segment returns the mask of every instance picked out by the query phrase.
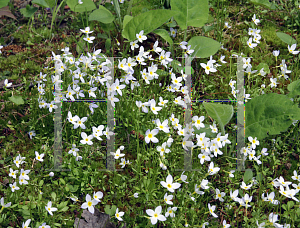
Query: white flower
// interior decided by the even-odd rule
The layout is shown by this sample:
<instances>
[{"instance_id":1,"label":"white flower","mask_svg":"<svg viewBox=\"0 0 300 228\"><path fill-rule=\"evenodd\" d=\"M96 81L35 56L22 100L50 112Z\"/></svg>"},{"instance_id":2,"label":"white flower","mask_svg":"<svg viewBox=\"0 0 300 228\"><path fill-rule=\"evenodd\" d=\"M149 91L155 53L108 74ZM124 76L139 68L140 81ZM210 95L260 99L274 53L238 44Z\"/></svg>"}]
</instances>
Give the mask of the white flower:
<instances>
[{"instance_id":1,"label":"white flower","mask_svg":"<svg viewBox=\"0 0 300 228\"><path fill-rule=\"evenodd\" d=\"M279 84L278 82L277 84L277 78L273 79L274 78L270 78L271 84L270 85L272 89L275 85L276 88L278 83Z\"/></svg>"},{"instance_id":2,"label":"white flower","mask_svg":"<svg viewBox=\"0 0 300 228\"><path fill-rule=\"evenodd\" d=\"M161 214L162 208L163 207L160 206L156 207L155 211L151 210L153 209L147 209L146 212L149 216L152 216L148 219L150 219L152 224L155 225L159 219L161 221L166 221L166 217L162 215Z\"/></svg>"},{"instance_id":3,"label":"white flower","mask_svg":"<svg viewBox=\"0 0 300 228\"><path fill-rule=\"evenodd\" d=\"M290 48L289 44L288 47L289 53L295 54L294 55L299 53L299 51L295 51L296 45L297 44L293 44Z\"/></svg>"},{"instance_id":4,"label":"white flower","mask_svg":"<svg viewBox=\"0 0 300 228\"><path fill-rule=\"evenodd\" d=\"M214 68L212 63L208 62L207 64L201 63L200 62L201 68L202 66L205 70L205 73L208 74L210 73L208 72L214 72L218 71Z\"/></svg>"},{"instance_id":5,"label":"white flower","mask_svg":"<svg viewBox=\"0 0 300 228\"><path fill-rule=\"evenodd\" d=\"M116 211L115 216L119 221L123 221L124 220L120 217L124 215L124 212L119 212L119 210L117 207Z\"/></svg>"},{"instance_id":6,"label":"white flower","mask_svg":"<svg viewBox=\"0 0 300 228\"><path fill-rule=\"evenodd\" d=\"M170 28L170 35L173 37L177 36L176 35L177 29L174 30L173 28Z\"/></svg>"},{"instance_id":7,"label":"white flower","mask_svg":"<svg viewBox=\"0 0 300 228\"><path fill-rule=\"evenodd\" d=\"M10 87L12 84L13 83L8 83L8 81L9 80L5 79L4 84L6 88Z\"/></svg>"},{"instance_id":8,"label":"white flower","mask_svg":"<svg viewBox=\"0 0 300 228\"><path fill-rule=\"evenodd\" d=\"M151 141L154 143L157 143L159 140L155 137L156 133L157 135L159 131L158 129L153 129L151 132L150 129L148 129L145 134L146 134L145 140L147 144L148 143Z\"/></svg>"},{"instance_id":9,"label":"white flower","mask_svg":"<svg viewBox=\"0 0 300 228\"><path fill-rule=\"evenodd\" d=\"M94 191L93 195L93 198L99 202L101 202L101 200L99 200L103 197L103 193L100 191L99 190L96 194Z\"/></svg>"},{"instance_id":10,"label":"white flower","mask_svg":"<svg viewBox=\"0 0 300 228\"><path fill-rule=\"evenodd\" d=\"M39 154L36 150L35 152L36 156L36 160L40 160L38 161L43 162L43 160L44 154Z\"/></svg>"},{"instance_id":11,"label":"white flower","mask_svg":"<svg viewBox=\"0 0 300 228\"><path fill-rule=\"evenodd\" d=\"M174 192L174 189L178 189L181 185L180 183L173 183L173 177L169 174L166 179L166 182L162 181L160 182L163 187L167 188L170 192Z\"/></svg>"},{"instance_id":12,"label":"white flower","mask_svg":"<svg viewBox=\"0 0 300 228\"><path fill-rule=\"evenodd\" d=\"M142 30L142 32L141 30L139 34L136 34L136 36L138 40L138 41L142 43L144 39L145 40L148 38L142 34L145 32Z\"/></svg>"},{"instance_id":13,"label":"white flower","mask_svg":"<svg viewBox=\"0 0 300 228\"><path fill-rule=\"evenodd\" d=\"M257 24L258 23L261 21L258 19L256 19L256 15L254 14L252 18L252 20L255 24L256 26Z\"/></svg>"},{"instance_id":14,"label":"white flower","mask_svg":"<svg viewBox=\"0 0 300 228\"><path fill-rule=\"evenodd\" d=\"M83 30L84 29L80 29L81 32L88 34L92 33L94 31L90 31L90 29L91 28L87 27Z\"/></svg>"},{"instance_id":15,"label":"white flower","mask_svg":"<svg viewBox=\"0 0 300 228\"><path fill-rule=\"evenodd\" d=\"M94 214L94 206L98 204L98 201L94 199L92 200L90 195L88 193L86 196L86 202L82 204L81 208L85 209L88 208L89 212L93 214Z\"/></svg>"},{"instance_id":16,"label":"white flower","mask_svg":"<svg viewBox=\"0 0 300 228\"><path fill-rule=\"evenodd\" d=\"M208 206L210 214L214 216L214 217L218 217L214 212L216 208L216 206L210 206L210 203L208 203Z\"/></svg>"},{"instance_id":17,"label":"white flower","mask_svg":"<svg viewBox=\"0 0 300 228\"><path fill-rule=\"evenodd\" d=\"M227 28L231 28L231 26L229 26L228 22L225 22L225 23L224 27Z\"/></svg>"},{"instance_id":18,"label":"white flower","mask_svg":"<svg viewBox=\"0 0 300 228\"><path fill-rule=\"evenodd\" d=\"M171 201L169 201L173 199L173 195L167 195L167 193L165 193L164 198L164 200L167 204L172 205L173 205L173 202Z\"/></svg>"},{"instance_id":19,"label":"white flower","mask_svg":"<svg viewBox=\"0 0 300 228\"><path fill-rule=\"evenodd\" d=\"M253 43L252 42L252 36L247 42L248 46L252 49L258 45Z\"/></svg>"},{"instance_id":20,"label":"white flower","mask_svg":"<svg viewBox=\"0 0 300 228\"><path fill-rule=\"evenodd\" d=\"M83 138L80 142L80 143L85 144L92 145L93 143L91 140L93 139L93 135L86 136L88 135L84 132L81 132L81 137Z\"/></svg>"},{"instance_id":21,"label":"white flower","mask_svg":"<svg viewBox=\"0 0 300 228\"><path fill-rule=\"evenodd\" d=\"M38 227L41 228L52 228L48 225L45 224L47 223L44 223L40 226ZM79 1L80 1L81 0L79 0Z\"/></svg>"},{"instance_id":22,"label":"white flower","mask_svg":"<svg viewBox=\"0 0 300 228\"><path fill-rule=\"evenodd\" d=\"M25 225L23 221L22 226L22 228L31 228L29 227L28 227L31 221L31 219L28 219L25 223Z\"/></svg>"},{"instance_id":23,"label":"white flower","mask_svg":"<svg viewBox=\"0 0 300 228\"><path fill-rule=\"evenodd\" d=\"M33 138L31 137L36 135L35 132L36 131L31 131L29 132L28 133L31 140Z\"/></svg>"},{"instance_id":24,"label":"white flower","mask_svg":"<svg viewBox=\"0 0 300 228\"><path fill-rule=\"evenodd\" d=\"M52 210L53 211L58 211L56 210L58 209L53 207L52 209L52 203L50 200L47 205L46 207L45 205L45 209L49 212L49 214L53 216Z\"/></svg>"}]
</instances>

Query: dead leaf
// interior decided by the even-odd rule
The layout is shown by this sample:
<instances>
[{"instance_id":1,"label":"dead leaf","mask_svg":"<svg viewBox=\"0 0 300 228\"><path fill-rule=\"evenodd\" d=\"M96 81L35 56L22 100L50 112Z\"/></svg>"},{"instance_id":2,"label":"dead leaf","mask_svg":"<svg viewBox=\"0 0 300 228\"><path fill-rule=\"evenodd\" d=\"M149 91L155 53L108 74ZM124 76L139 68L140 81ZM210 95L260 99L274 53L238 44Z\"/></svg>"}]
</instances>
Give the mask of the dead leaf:
<instances>
[{"instance_id":1,"label":"dead leaf","mask_svg":"<svg viewBox=\"0 0 300 228\"><path fill-rule=\"evenodd\" d=\"M17 20L15 16L13 15L9 9L9 6L5 6L5 7L0 8L0 19L2 16L6 16L14 19Z\"/></svg>"}]
</instances>

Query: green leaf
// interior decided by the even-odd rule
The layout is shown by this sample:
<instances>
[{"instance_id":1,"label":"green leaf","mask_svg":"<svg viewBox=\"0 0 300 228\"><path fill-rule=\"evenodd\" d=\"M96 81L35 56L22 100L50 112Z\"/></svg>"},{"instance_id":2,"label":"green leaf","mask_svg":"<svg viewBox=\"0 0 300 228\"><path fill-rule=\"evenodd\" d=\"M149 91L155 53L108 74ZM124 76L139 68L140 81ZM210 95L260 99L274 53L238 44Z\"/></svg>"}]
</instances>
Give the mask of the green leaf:
<instances>
[{"instance_id":1,"label":"green leaf","mask_svg":"<svg viewBox=\"0 0 300 228\"><path fill-rule=\"evenodd\" d=\"M106 24L109 23L113 22L114 18L114 17L111 12L104 7L105 6L99 5L99 9L93 11L89 16L89 21L98 21Z\"/></svg>"},{"instance_id":2,"label":"green leaf","mask_svg":"<svg viewBox=\"0 0 300 228\"><path fill-rule=\"evenodd\" d=\"M141 14L133 18L127 23L122 32L122 36L130 41L136 40L136 34L139 34L142 30L144 31L143 35L146 35L159 27L169 20L176 13L170 10L160 9L156 9L158 10L152 10Z\"/></svg>"},{"instance_id":3,"label":"green leaf","mask_svg":"<svg viewBox=\"0 0 300 228\"><path fill-rule=\"evenodd\" d=\"M274 93L269 93L253 98L245 104L245 137L248 138L249 136L253 137L257 137L257 140L261 140L269 135L273 135L280 134L280 132L285 132L293 122L292 120L300 120L300 109L285 95Z\"/></svg>"},{"instance_id":4,"label":"green leaf","mask_svg":"<svg viewBox=\"0 0 300 228\"><path fill-rule=\"evenodd\" d=\"M221 46L221 44L211 38L206 37L202 36L194 36L188 41L188 45L191 45L191 49L194 50L193 56L195 56L199 58L205 58L209 57L217 52Z\"/></svg>"},{"instance_id":5,"label":"green leaf","mask_svg":"<svg viewBox=\"0 0 300 228\"><path fill-rule=\"evenodd\" d=\"M290 35L280 32L276 32L276 35L285 43L291 46L291 45L296 43L296 40L291 37Z\"/></svg>"},{"instance_id":6,"label":"green leaf","mask_svg":"<svg viewBox=\"0 0 300 228\"><path fill-rule=\"evenodd\" d=\"M64 186L65 184L65 182L63 178L60 178L59 180Z\"/></svg>"},{"instance_id":7,"label":"green leaf","mask_svg":"<svg viewBox=\"0 0 300 228\"><path fill-rule=\"evenodd\" d=\"M256 179L260 182L262 182L263 177L261 173L257 173Z\"/></svg>"},{"instance_id":8,"label":"green leaf","mask_svg":"<svg viewBox=\"0 0 300 228\"><path fill-rule=\"evenodd\" d=\"M40 187L43 186L44 182L44 180L40 180L39 185Z\"/></svg>"},{"instance_id":9,"label":"green leaf","mask_svg":"<svg viewBox=\"0 0 300 228\"><path fill-rule=\"evenodd\" d=\"M20 11L23 15L25 17L32 17L33 15L38 9L37 7L33 7L28 4L26 7L27 8L24 8L20 9Z\"/></svg>"},{"instance_id":10,"label":"green leaf","mask_svg":"<svg viewBox=\"0 0 300 228\"><path fill-rule=\"evenodd\" d=\"M152 32L160 36L171 45L173 45L173 41L168 32L164 29L157 29Z\"/></svg>"},{"instance_id":11,"label":"green leaf","mask_svg":"<svg viewBox=\"0 0 300 228\"><path fill-rule=\"evenodd\" d=\"M287 86L287 89L291 92L286 95L290 98L296 97L294 96L300 95L300 79L297 80L291 83Z\"/></svg>"},{"instance_id":12,"label":"green leaf","mask_svg":"<svg viewBox=\"0 0 300 228\"><path fill-rule=\"evenodd\" d=\"M124 16L123 25L123 29L124 29L126 25L133 17L128 15L126 15Z\"/></svg>"},{"instance_id":13,"label":"green leaf","mask_svg":"<svg viewBox=\"0 0 300 228\"><path fill-rule=\"evenodd\" d=\"M232 105L224 104L220 104L203 102L203 104L209 116L211 117L218 122L222 131L223 135L225 135L225 131L224 128L226 124L230 121L233 115L233 107Z\"/></svg>"},{"instance_id":14,"label":"green leaf","mask_svg":"<svg viewBox=\"0 0 300 228\"><path fill-rule=\"evenodd\" d=\"M268 1L270 0L250 0L250 4L251 3L255 5L259 5L267 8L272 10L276 9L277 4L272 3L272 4Z\"/></svg>"},{"instance_id":15,"label":"green leaf","mask_svg":"<svg viewBox=\"0 0 300 228\"><path fill-rule=\"evenodd\" d=\"M260 63L257 67L258 72L263 68L264 68L264 72L267 74L271 73L270 72L270 70L268 64L264 63Z\"/></svg>"},{"instance_id":16,"label":"green leaf","mask_svg":"<svg viewBox=\"0 0 300 228\"><path fill-rule=\"evenodd\" d=\"M57 0L45 0L45 1L50 7L54 7L55 6L60 4L57 4Z\"/></svg>"},{"instance_id":17,"label":"green leaf","mask_svg":"<svg viewBox=\"0 0 300 228\"><path fill-rule=\"evenodd\" d=\"M56 197L56 193L54 191L53 193L52 191L51 196L55 202Z\"/></svg>"},{"instance_id":18,"label":"green leaf","mask_svg":"<svg viewBox=\"0 0 300 228\"><path fill-rule=\"evenodd\" d=\"M177 13L174 17L174 18L181 29L185 30L189 26L198 27L202 27L206 23L208 19L209 11L208 0L171 0L171 9Z\"/></svg>"},{"instance_id":19,"label":"green leaf","mask_svg":"<svg viewBox=\"0 0 300 228\"><path fill-rule=\"evenodd\" d=\"M243 179L245 183L249 183L247 182L249 181L253 178L253 174L252 170L248 169L245 170L247 171L245 171Z\"/></svg>"},{"instance_id":20,"label":"green leaf","mask_svg":"<svg viewBox=\"0 0 300 228\"><path fill-rule=\"evenodd\" d=\"M105 45L106 51L110 50L111 46L111 39L106 39Z\"/></svg>"},{"instance_id":21,"label":"green leaf","mask_svg":"<svg viewBox=\"0 0 300 228\"><path fill-rule=\"evenodd\" d=\"M11 96L13 97L9 97L8 99L17 105L24 104L24 101L21 96Z\"/></svg>"},{"instance_id":22,"label":"green leaf","mask_svg":"<svg viewBox=\"0 0 300 228\"><path fill-rule=\"evenodd\" d=\"M115 29L115 27L114 23L106 23L108 24L102 23L100 21L100 27L105 31L108 33L113 30Z\"/></svg>"},{"instance_id":23,"label":"green leaf","mask_svg":"<svg viewBox=\"0 0 300 228\"><path fill-rule=\"evenodd\" d=\"M1 0L0 3L0 8L7 6L10 0Z\"/></svg>"},{"instance_id":24,"label":"green leaf","mask_svg":"<svg viewBox=\"0 0 300 228\"><path fill-rule=\"evenodd\" d=\"M200 135L200 134L205 132L205 134L206 132L205 137L211 138L215 138L217 135L217 133L213 133L211 129L212 128L203 128L197 129L195 126L194 129L194 134L196 134Z\"/></svg>"},{"instance_id":25,"label":"green leaf","mask_svg":"<svg viewBox=\"0 0 300 228\"><path fill-rule=\"evenodd\" d=\"M289 210L295 205L293 201L288 201L287 204L288 210Z\"/></svg>"},{"instance_id":26,"label":"green leaf","mask_svg":"<svg viewBox=\"0 0 300 228\"><path fill-rule=\"evenodd\" d=\"M62 211L63 212L68 210L69 208L70 207L66 206L59 211Z\"/></svg>"},{"instance_id":27,"label":"green leaf","mask_svg":"<svg viewBox=\"0 0 300 228\"><path fill-rule=\"evenodd\" d=\"M87 0L81 1L84 3L82 4L78 4L78 0L67 0L67 4L70 8L72 11L82 13L86 11L88 11L86 12L92 11L96 9L95 3L91 0Z\"/></svg>"},{"instance_id":28,"label":"green leaf","mask_svg":"<svg viewBox=\"0 0 300 228\"><path fill-rule=\"evenodd\" d=\"M53 7L55 5L51 6L47 3L49 2L45 0L33 0L32 3L35 4L36 4L42 7L49 8Z\"/></svg>"}]
</instances>

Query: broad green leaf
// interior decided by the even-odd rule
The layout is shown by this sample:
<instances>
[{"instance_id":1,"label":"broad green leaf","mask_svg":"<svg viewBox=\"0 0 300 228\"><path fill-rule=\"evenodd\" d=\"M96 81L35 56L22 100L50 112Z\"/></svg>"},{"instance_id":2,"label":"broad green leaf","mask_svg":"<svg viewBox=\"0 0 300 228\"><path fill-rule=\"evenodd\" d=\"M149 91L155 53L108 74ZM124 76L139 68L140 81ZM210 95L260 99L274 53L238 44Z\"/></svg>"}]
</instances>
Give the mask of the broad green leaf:
<instances>
[{"instance_id":1,"label":"broad green leaf","mask_svg":"<svg viewBox=\"0 0 300 228\"><path fill-rule=\"evenodd\" d=\"M87 10L87 12L92 11L96 9L95 3L91 0L87 0L81 1L84 3L82 4L78 4L78 0L67 0L67 4L70 8L72 11L82 13L82 12L86 12Z\"/></svg>"},{"instance_id":2,"label":"broad green leaf","mask_svg":"<svg viewBox=\"0 0 300 228\"><path fill-rule=\"evenodd\" d=\"M233 107L232 105L224 104L220 104L203 102L203 104L209 116L211 117L218 122L222 131L223 135L225 135L224 127L231 119L233 115Z\"/></svg>"},{"instance_id":3,"label":"broad green leaf","mask_svg":"<svg viewBox=\"0 0 300 228\"><path fill-rule=\"evenodd\" d=\"M59 211L62 211L63 212L68 210L69 208L70 207L66 206Z\"/></svg>"},{"instance_id":4,"label":"broad green leaf","mask_svg":"<svg viewBox=\"0 0 300 228\"><path fill-rule=\"evenodd\" d=\"M55 202L56 197L56 193L54 192L52 192L51 195L52 198Z\"/></svg>"},{"instance_id":5,"label":"broad green leaf","mask_svg":"<svg viewBox=\"0 0 300 228\"><path fill-rule=\"evenodd\" d=\"M202 36L194 36L196 37L192 37L188 42L188 45L191 45L191 49L194 50L193 56L200 58L205 58L209 57L217 52L221 46L221 44L211 38L206 37Z\"/></svg>"},{"instance_id":6,"label":"broad green leaf","mask_svg":"<svg viewBox=\"0 0 300 228\"><path fill-rule=\"evenodd\" d=\"M123 29L124 29L126 25L133 17L128 15L126 15L124 16L123 25Z\"/></svg>"},{"instance_id":7,"label":"broad green leaf","mask_svg":"<svg viewBox=\"0 0 300 228\"><path fill-rule=\"evenodd\" d=\"M99 23L101 28L108 33L111 31L115 29L115 27L114 23L106 23L108 24L102 23L101 22Z\"/></svg>"},{"instance_id":8,"label":"broad green leaf","mask_svg":"<svg viewBox=\"0 0 300 228\"><path fill-rule=\"evenodd\" d=\"M201 27L207 23L209 12L208 0L171 0L171 10L177 12L177 13L178 14L174 15L174 18L181 29L185 30L189 26L197 27Z\"/></svg>"},{"instance_id":9,"label":"broad green leaf","mask_svg":"<svg viewBox=\"0 0 300 228\"><path fill-rule=\"evenodd\" d=\"M200 135L200 134L205 132L205 137L211 138L215 138L217 135L217 134L212 132L212 129L208 127L209 128L203 128L197 129L195 126L194 128L194 134L196 134Z\"/></svg>"},{"instance_id":10,"label":"broad green leaf","mask_svg":"<svg viewBox=\"0 0 300 228\"><path fill-rule=\"evenodd\" d=\"M246 169L245 173L244 174L243 180L245 183L249 183L247 182L250 181L253 177L253 173L251 169Z\"/></svg>"},{"instance_id":11,"label":"broad green leaf","mask_svg":"<svg viewBox=\"0 0 300 228\"><path fill-rule=\"evenodd\" d=\"M259 5L267 8L272 10L276 9L277 4L271 3L270 4L269 0L252 0L249 2L255 5Z\"/></svg>"},{"instance_id":12,"label":"broad green leaf","mask_svg":"<svg viewBox=\"0 0 300 228\"><path fill-rule=\"evenodd\" d=\"M0 8L7 6L10 0L1 0L0 3Z\"/></svg>"},{"instance_id":13,"label":"broad green leaf","mask_svg":"<svg viewBox=\"0 0 300 228\"><path fill-rule=\"evenodd\" d=\"M38 9L37 7L33 7L28 4L25 8L20 9L20 11L23 15L25 17L32 17L33 15Z\"/></svg>"},{"instance_id":14,"label":"broad green leaf","mask_svg":"<svg viewBox=\"0 0 300 228\"><path fill-rule=\"evenodd\" d=\"M290 92L290 93L286 95L290 98L296 97L294 96L300 95L300 79L297 80L291 83L287 86L287 88Z\"/></svg>"},{"instance_id":15,"label":"broad green leaf","mask_svg":"<svg viewBox=\"0 0 300 228\"><path fill-rule=\"evenodd\" d=\"M296 204L292 201L288 201L287 204L288 210L289 210Z\"/></svg>"},{"instance_id":16,"label":"broad green leaf","mask_svg":"<svg viewBox=\"0 0 300 228\"><path fill-rule=\"evenodd\" d=\"M141 14L133 18L127 23L122 32L122 36L130 41L133 41L137 39L135 34L139 34L142 30L144 31L143 35L146 35L159 27L169 20L176 13L170 10L160 9L156 9L158 10L152 10Z\"/></svg>"},{"instance_id":17,"label":"broad green leaf","mask_svg":"<svg viewBox=\"0 0 300 228\"><path fill-rule=\"evenodd\" d=\"M7 98L14 103L18 105L23 104L24 104L24 101L21 96L14 96Z\"/></svg>"},{"instance_id":18,"label":"broad green leaf","mask_svg":"<svg viewBox=\"0 0 300 228\"><path fill-rule=\"evenodd\" d=\"M300 109L285 95L274 93L269 93L253 98L245 104L245 137L248 138L249 136L253 137L257 137L257 140L261 140L269 135L273 135L280 134L280 132L285 132L293 122L292 120L300 120Z\"/></svg>"},{"instance_id":19,"label":"broad green leaf","mask_svg":"<svg viewBox=\"0 0 300 228\"><path fill-rule=\"evenodd\" d=\"M93 20L101 22L106 24L109 23L113 22L114 18L114 17L111 12L101 5L99 5L99 9L93 11L89 16L89 21L93 21Z\"/></svg>"},{"instance_id":20,"label":"broad green leaf","mask_svg":"<svg viewBox=\"0 0 300 228\"><path fill-rule=\"evenodd\" d=\"M267 74L271 73L270 72L270 70L268 64L264 63L260 63L257 67L258 72L263 68L264 68L264 72Z\"/></svg>"},{"instance_id":21,"label":"broad green leaf","mask_svg":"<svg viewBox=\"0 0 300 228\"><path fill-rule=\"evenodd\" d=\"M53 7L57 5L58 7L60 3L56 3L59 1L55 0L45 0L46 3L51 7Z\"/></svg>"},{"instance_id":22,"label":"broad green leaf","mask_svg":"<svg viewBox=\"0 0 300 228\"><path fill-rule=\"evenodd\" d=\"M173 41L168 32L164 29L157 29L152 32L160 36L171 45L173 45Z\"/></svg>"},{"instance_id":23,"label":"broad green leaf","mask_svg":"<svg viewBox=\"0 0 300 228\"><path fill-rule=\"evenodd\" d=\"M260 182L262 182L263 178L262 173L257 173L256 179Z\"/></svg>"},{"instance_id":24,"label":"broad green leaf","mask_svg":"<svg viewBox=\"0 0 300 228\"><path fill-rule=\"evenodd\" d=\"M276 32L276 35L285 43L291 46L291 45L296 43L296 40L291 37L290 35L280 32Z\"/></svg>"},{"instance_id":25,"label":"broad green leaf","mask_svg":"<svg viewBox=\"0 0 300 228\"><path fill-rule=\"evenodd\" d=\"M39 185L40 187L43 186L44 182L44 180L40 180Z\"/></svg>"},{"instance_id":26,"label":"broad green leaf","mask_svg":"<svg viewBox=\"0 0 300 228\"><path fill-rule=\"evenodd\" d=\"M55 0L33 0L32 3L36 4L42 7L49 8L51 8L55 6L56 5Z\"/></svg>"}]
</instances>

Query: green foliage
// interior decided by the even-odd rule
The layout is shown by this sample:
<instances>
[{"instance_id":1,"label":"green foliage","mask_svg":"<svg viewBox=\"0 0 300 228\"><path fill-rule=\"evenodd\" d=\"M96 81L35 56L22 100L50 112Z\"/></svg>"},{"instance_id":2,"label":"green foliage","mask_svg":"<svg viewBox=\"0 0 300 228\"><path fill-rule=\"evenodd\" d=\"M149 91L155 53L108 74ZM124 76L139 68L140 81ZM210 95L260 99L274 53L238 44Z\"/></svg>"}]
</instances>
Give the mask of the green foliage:
<instances>
[{"instance_id":1,"label":"green foliage","mask_svg":"<svg viewBox=\"0 0 300 228\"><path fill-rule=\"evenodd\" d=\"M233 107L232 105L224 104L220 104L203 102L204 107L208 114L210 116L219 123L219 125L222 131L223 135L225 135L225 131L224 128L226 124L228 124L231 119L233 115Z\"/></svg>"},{"instance_id":2,"label":"green foliage","mask_svg":"<svg viewBox=\"0 0 300 228\"><path fill-rule=\"evenodd\" d=\"M293 98L298 95L300 95L300 79L299 79L295 81L294 81L288 85L287 89L291 92L290 93L286 95L290 98Z\"/></svg>"},{"instance_id":3,"label":"green foliage","mask_svg":"<svg viewBox=\"0 0 300 228\"><path fill-rule=\"evenodd\" d=\"M157 29L152 32L160 36L172 46L173 45L173 41L168 32L164 29Z\"/></svg>"},{"instance_id":4,"label":"green foliage","mask_svg":"<svg viewBox=\"0 0 300 228\"><path fill-rule=\"evenodd\" d=\"M3 0L1 1L0 2L0 8L7 6L10 0Z\"/></svg>"},{"instance_id":5,"label":"green foliage","mask_svg":"<svg viewBox=\"0 0 300 228\"><path fill-rule=\"evenodd\" d=\"M185 30L189 26L198 27L202 27L207 22L209 13L208 0L171 0L171 9L176 12L176 15L174 15L174 18L180 27L181 29Z\"/></svg>"},{"instance_id":6,"label":"green foliage","mask_svg":"<svg viewBox=\"0 0 300 228\"><path fill-rule=\"evenodd\" d=\"M91 0L85 0L81 2L83 2L82 4L78 4L78 0L67 0L67 4L70 8L72 11L82 13L88 11L86 12L92 11L96 9L95 3Z\"/></svg>"},{"instance_id":7,"label":"green foliage","mask_svg":"<svg viewBox=\"0 0 300 228\"><path fill-rule=\"evenodd\" d=\"M21 96L11 96L13 97L9 97L8 99L17 105L24 104L24 101Z\"/></svg>"},{"instance_id":8,"label":"green foliage","mask_svg":"<svg viewBox=\"0 0 300 228\"><path fill-rule=\"evenodd\" d=\"M278 9L276 8L278 7L276 3L270 3L269 0L250 0L250 3L253 3L255 5L259 5L272 10Z\"/></svg>"},{"instance_id":9,"label":"green foliage","mask_svg":"<svg viewBox=\"0 0 300 228\"><path fill-rule=\"evenodd\" d=\"M113 22L114 18L114 17L111 12L104 7L100 5L99 8L99 9L94 10L89 16L89 21L93 21L93 20L101 22L107 24Z\"/></svg>"},{"instance_id":10,"label":"green foliage","mask_svg":"<svg viewBox=\"0 0 300 228\"><path fill-rule=\"evenodd\" d=\"M291 46L291 45L296 43L296 40L294 39L289 35L281 32L277 32L276 35L285 43Z\"/></svg>"},{"instance_id":11,"label":"green foliage","mask_svg":"<svg viewBox=\"0 0 300 228\"><path fill-rule=\"evenodd\" d=\"M132 41L136 39L136 34L137 34L142 30L144 30L144 35L146 35L159 27L169 20L175 13L170 10L166 10L160 9L158 10L154 10L143 13L135 17L128 22L122 32L122 36L130 41Z\"/></svg>"},{"instance_id":12,"label":"green foliage","mask_svg":"<svg viewBox=\"0 0 300 228\"><path fill-rule=\"evenodd\" d=\"M206 37L202 36L194 36L188 41L188 45L191 45L191 49L194 50L193 56L200 58L206 58L210 56L215 54L219 49L221 46L221 44L213 39L211 38Z\"/></svg>"},{"instance_id":13,"label":"green foliage","mask_svg":"<svg viewBox=\"0 0 300 228\"><path fill-rule=\"evenodd\" d=\"M35 4L39 5L40 6L47 8L51 8L55 6L56 4L55 0L33 0L32 3Z\"/></svg>"},{"instance_id":14,"label":"green foliage","mask_svg":"<svg viewBox=\"0 0 300 228\"><path fill-rule=\"evenodd\" d=\"M20 9L20 11L23 15L25 17L32 17L34 14L38 9L37 7L30 6L29 4L24 8Z\"/></svg>"},{"instance_id":15,"label":"green foliage","mask_svg":"<svg viewBox=\"0 0 300 228\"><path fill-rule=\"evenodd\" d=\"M247 169L244 174L243 179L243 181L247 184L251 179L252 181L253 175L253 173L251 169Z\"/></svg>"},{"instance_id":16,"label":"green foliage","mask_svg":"<svg viewBox=\"0 0 300 228\"><path fill-rule=\"evenodd\" d=\"M245 104L245 137L247 138L250 136L255 137L259 140L263 139L269 135L273 135L280 134L280 132L285 132L293 122L292 120L300 120L300 110L287 96L279 94L269 93L254 98Z\"/></svg>"}]
</instances>

